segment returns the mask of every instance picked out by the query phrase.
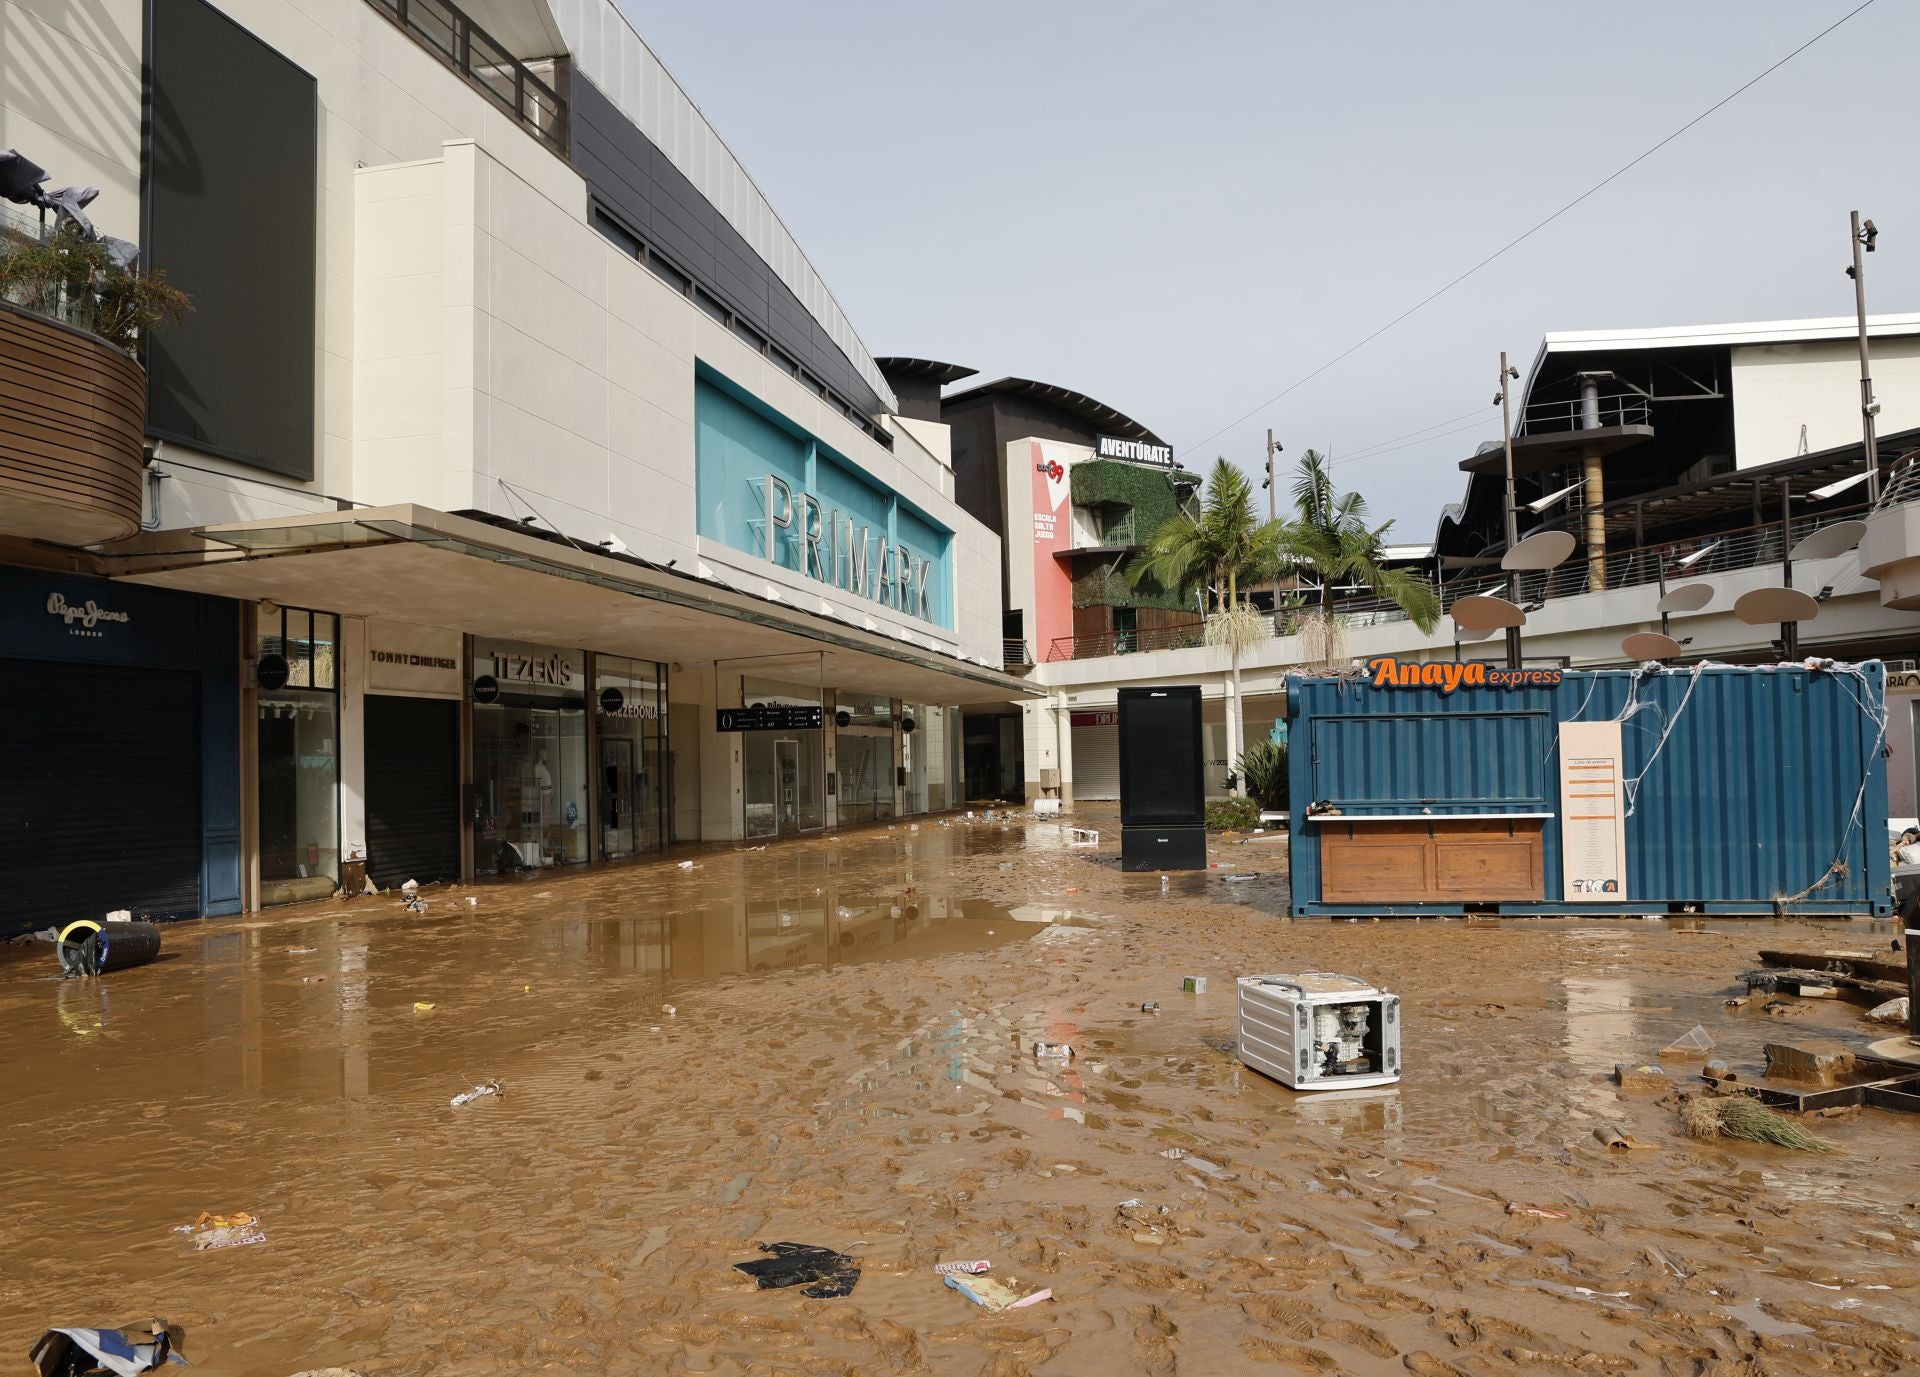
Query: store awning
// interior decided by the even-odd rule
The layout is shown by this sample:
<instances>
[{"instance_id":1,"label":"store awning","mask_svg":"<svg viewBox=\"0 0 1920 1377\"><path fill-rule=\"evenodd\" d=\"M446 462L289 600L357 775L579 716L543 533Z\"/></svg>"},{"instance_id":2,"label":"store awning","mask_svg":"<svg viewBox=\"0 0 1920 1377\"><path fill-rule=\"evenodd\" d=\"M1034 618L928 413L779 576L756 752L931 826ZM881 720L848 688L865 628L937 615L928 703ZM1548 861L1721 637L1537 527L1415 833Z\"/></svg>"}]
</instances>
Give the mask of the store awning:
<instances>
[{"instance_id":1,"label":"store awning","mask_svg":"<svg viewBox=\"0 0 1920 1377\"><path fill-rule=\"evenodd\" d=\"M144 534L103 550L113 578L195 592L455 629L490 637L562 645L665 662L708 663L781 656L818 664L822 683L918 702L962 705L1000 703L1043 696L1043 692L996 667L948 654L928 635L892 632L851 606L766 585L764 593L748 591L707 576L576 544L565 536L408 504Z\"/></svg>"}]
</instances>

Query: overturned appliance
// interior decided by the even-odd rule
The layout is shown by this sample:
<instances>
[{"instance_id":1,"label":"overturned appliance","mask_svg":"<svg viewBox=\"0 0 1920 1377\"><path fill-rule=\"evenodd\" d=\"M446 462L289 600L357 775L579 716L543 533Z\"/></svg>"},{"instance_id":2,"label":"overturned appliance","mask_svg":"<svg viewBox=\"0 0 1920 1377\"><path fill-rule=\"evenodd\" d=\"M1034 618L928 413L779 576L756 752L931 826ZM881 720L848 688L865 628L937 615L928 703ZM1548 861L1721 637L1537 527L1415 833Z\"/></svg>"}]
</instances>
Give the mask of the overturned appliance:
<instances>
[{"instance_id":1,"label":"overturned appliance","mask_svg":"<svg viewBox=\"0 0 1920 1377\"><path fill-rule=\"evenodd\" d=\"M1333 973L1309 972L1241 977L1238 981L1239 1056L1243 1063L1297 1090L1351 1089L1392 1084L1399 1080L1401 1065L1400 999L1356 978Z\"/></svg>"},{"instance_id":2,"label":"overturned appliance","mask_svg":"<svg viewBox=\"0 0 1920 1377\"><path fill-rule=\"evenodd\" d=\"M160 929L152 922L111 915L105 923L83 919L69 924L58 933L56 948L63 974L68 977L94 976L145 964L155 959L161 948Z\"/></svg>"}]
</instances>

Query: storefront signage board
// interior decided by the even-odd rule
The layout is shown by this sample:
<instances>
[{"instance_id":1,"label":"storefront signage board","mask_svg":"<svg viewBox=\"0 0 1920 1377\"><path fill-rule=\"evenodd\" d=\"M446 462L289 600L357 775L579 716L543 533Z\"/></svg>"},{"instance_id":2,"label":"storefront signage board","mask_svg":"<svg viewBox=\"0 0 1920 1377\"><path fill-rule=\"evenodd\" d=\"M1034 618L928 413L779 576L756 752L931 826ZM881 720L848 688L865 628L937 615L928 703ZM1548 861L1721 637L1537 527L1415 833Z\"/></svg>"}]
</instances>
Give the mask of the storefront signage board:
<instances>
[{"instance_id":1,"label":"storefront signage board","mask_svg":"<svg viewBox=\"0 0 1920 1377\"><path fill-rule=\"evenodd\" d=\"M1093 727L1116 726L1118 722L1118 713L1117 709L1075 712L1070 715L1070 726L1075 727Z\"/></svg>"},{"instance_id":2,"label":"storefront signage board","mask_svg":"<svg viewBox=\"0 0 1920 1377\"><path fill-rule=\"evenodd\" d=\"M716 730L721 733L759 731L787 731L821 729L824 724L824 711L819 705L775 705L771 706L716 708Z\"/></svg>"},{"instance_id":3,"label":"storefront signage board","mask_svg":"<svg viewBox=\"0 0 1920 1377\"><path fill-rule=\"evenodd\" d=\"M1096 458L1116 460L1170 470L1176 467L1170 446L1149 441L1098 434L1096 438Z\"/></svg>"},{"instance_id":4,"label":"storefront signage board","mask_svg":"<svg viewBox=\"0 0 1920 1377\"><path fill-rule=\"evenodd\" d=\"M461 632L379 620L368 620L366 634L366 689L373 693L454 699L461 697L462 639Z\"/></svg>"},{"instance_id":5,"label":"storefront signage board","mask_svg":"<svg viewBox=\"0 0 1920 1377\"><path fill-rule=\"evenodd\" d=\"M1563 899L1568 902L1600 902L1616 904L1627 899L1624 792L1621 724L1616 721L1562 723L1559 728L1561 845L1563 872Z\"/></svg>"},{"instance_id":6,"label":"storefront signage board","mask_svg":"<svg viewBox=\"0 0 1920 1377\"><path fill-rule=\"evenodd\" d=\"M476 679L489 676L502 686L556 692L578 688L582 682L582 660L576 651L516 642L475 641L473 668Z\"/></svg>"},{"instance_id":7,"label":"storefront signage board","mask_svg":"<svg viewBox=\"0 0 1920 1377\"><path fill-rule=\"evenodd\" d=\"M1556 688L1562 683L1564 675L1561 669L1508 669L1479 662L1435 661L1402 661L1390 656L1369 661L1370 688L1390 690L1432 688L1446 696L1460 690L1497 689Z\"/></svg>"}]
</instances>

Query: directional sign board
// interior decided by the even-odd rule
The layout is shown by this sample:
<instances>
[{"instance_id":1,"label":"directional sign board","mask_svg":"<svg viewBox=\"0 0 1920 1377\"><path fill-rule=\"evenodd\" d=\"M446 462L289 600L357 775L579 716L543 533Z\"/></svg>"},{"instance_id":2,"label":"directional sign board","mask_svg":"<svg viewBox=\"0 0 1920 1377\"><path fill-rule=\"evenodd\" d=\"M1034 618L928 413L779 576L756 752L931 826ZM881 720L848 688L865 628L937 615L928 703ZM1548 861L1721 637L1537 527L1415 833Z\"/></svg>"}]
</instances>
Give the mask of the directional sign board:
<instances>
[{"instance_id":1,"label":"directional sign board","mask_svg":"<svg viewBox=\"0 0 1920 1377\"><path fill-rule=\"evenodd\" d=\"M771 706L725 707L716 709L716 729L720 732L773 731L789 731L819 729L823 727L823 709L817 705L806 706L775 705Z\"/></svg>"}]
</instances>

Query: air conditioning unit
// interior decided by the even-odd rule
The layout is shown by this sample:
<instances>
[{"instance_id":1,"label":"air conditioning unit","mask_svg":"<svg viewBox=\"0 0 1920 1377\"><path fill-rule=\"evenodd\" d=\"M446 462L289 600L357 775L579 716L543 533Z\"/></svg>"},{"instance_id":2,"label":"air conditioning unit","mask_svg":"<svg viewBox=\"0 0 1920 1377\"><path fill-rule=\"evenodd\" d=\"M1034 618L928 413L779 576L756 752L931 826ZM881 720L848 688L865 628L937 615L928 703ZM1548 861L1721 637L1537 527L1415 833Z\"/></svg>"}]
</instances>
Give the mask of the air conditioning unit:
<instances>
[{"instance_id":1,"label":"air conditioning unit","mask_svg":"<svg viewBox=\"0 0 1920 1377\"><path fill-rule=\"evenodd\" d=\"M1042 767L1039 772L1039 783L1042 788L1055 789L1059 788L1059 771L1057 767Z\"/></svg>"},{"instance_id":2,"label":"air conditioning unit","mask_svg":"<svg viewBox=\"0 0 1920 1377\"><path fill-rule=\"evenodd\" d=\"M1353 1089L1397 1083L1401 1069L1400 999L1354 977L1324 972L1245 976L1238 979L1239 1057L1244 1064L1298 1091Z\"/></svg>"}]
</instances>

